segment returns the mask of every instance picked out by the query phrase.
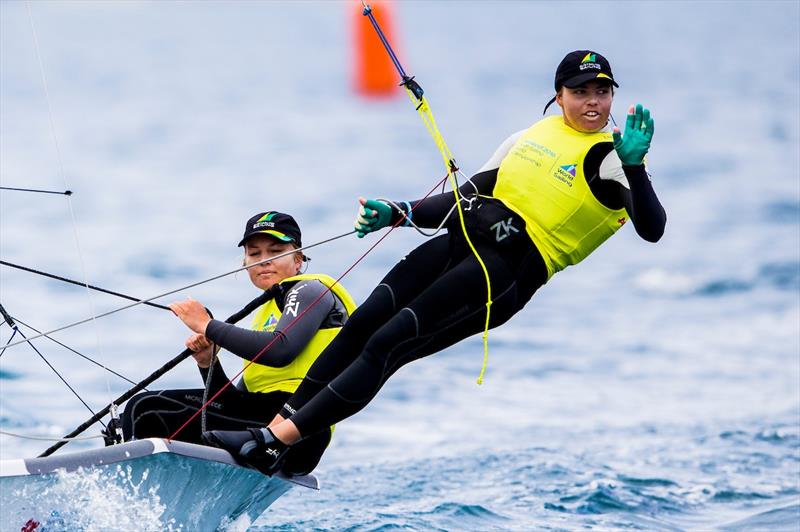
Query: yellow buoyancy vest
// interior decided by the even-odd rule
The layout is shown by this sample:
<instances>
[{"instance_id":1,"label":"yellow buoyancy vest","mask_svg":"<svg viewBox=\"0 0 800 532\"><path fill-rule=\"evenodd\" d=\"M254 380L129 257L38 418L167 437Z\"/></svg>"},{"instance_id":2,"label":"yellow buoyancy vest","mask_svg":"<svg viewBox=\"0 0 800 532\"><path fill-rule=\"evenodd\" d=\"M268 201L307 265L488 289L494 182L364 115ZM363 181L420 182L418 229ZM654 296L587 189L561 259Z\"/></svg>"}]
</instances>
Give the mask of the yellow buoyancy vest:
<instances>
[{"instance_id":1,"label":"yellow buoyancy vest","mask_svg":"<svg viewBox=\"0 0 800 532\"><path fill-rule=\"evenodd\" d=\"M501 162L493 195L525 219L528 234L541 253L548 269L548 277L570 265L580 262L619 229L626 222L627 214L624 209L615 210L607 208L598 201L591 191L584 175L584 160L591 147L602 142L612 142L612 134L603 132L582 133L566 125L561 116L552 116L541 120L526 130Z\"/></svg>"},{"instance_id":2,"label":"yellow buoyancy vest","mask_svg":"<svg viewBox=\"0 0 800 532\"><path fill-rule=\"evenodd\" d=\"M254 363L244 359L245 368L243 376L247 391L264 393L279 391L294 392L315 360L339 332L342 327L320 328L309 342L291 363L283 367L268 366L268 353ZM316 280L322 282L343 304L349 317L356 308L356 304L344 287L329 276L322 274L302 274L285 279L280 283L292 285L297 282L307 280ZM251 330L274 331L282 313L274 299L261 306L253 317Z\"/></svg>"}]
</instances>

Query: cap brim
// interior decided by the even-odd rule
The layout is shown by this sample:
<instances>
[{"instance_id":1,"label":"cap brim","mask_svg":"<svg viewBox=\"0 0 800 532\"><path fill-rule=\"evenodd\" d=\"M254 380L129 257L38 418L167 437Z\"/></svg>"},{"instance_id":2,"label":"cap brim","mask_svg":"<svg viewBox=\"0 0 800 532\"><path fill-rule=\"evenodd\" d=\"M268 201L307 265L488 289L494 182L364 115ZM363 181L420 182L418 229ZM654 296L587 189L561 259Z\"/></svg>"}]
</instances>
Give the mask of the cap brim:
<instances>
[{"instance_id":1,"label":"cap brim","mask_svg":"<svg viewBox=\"0 0 800 532\"><path fill-rule=\"evenodd\" d=\"M290 243L296 243L295 239L284 234L278 231L270 230L266 230L262 231L258 231L251 233L241 240L238 245L240 247L244 245L249 238L256 234L264 234L272 237L280 241Z\"/></svg>"},{"instance_id":2,"label":"cap brim","mask_svg":"<svg viewBox=\"0 0 800 532\"><path fill-rule=\"evenodd\" d=\"M599 82L604 81L618 88L619 86L611 77L604 73L592 72L588 72L574 77L564 81L562 85L572 89L591 81L597 81Z\"/></svg>"}]
</instances>

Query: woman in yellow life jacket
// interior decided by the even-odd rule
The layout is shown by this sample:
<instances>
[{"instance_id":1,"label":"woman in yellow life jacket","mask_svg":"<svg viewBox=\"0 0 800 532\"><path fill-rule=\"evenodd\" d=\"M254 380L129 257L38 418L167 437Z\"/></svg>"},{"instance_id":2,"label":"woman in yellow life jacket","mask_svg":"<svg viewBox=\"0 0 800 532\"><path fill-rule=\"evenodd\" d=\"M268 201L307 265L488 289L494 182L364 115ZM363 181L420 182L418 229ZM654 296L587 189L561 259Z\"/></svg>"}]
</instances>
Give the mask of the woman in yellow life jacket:
<instances>
[{"instance_id":1,"label":"woman in yellow life jacket","mask_svg":"<svg viewBox=\"0 0 800 532\"><path fill-rule=\"evenodd\" d=\"M629 109L624 134L608 125L616 83L607 59L592 50L581 50L568 53L556 69L554 102L561 108L562 114L541 119L526 129L510 136L471 180L460 187L466 232L490 275L492 300L489 327L498 327L523 308L537 290L557 272L584 259L629 220L642 238L653 243L662 237L667 217L654 191L643 163L655 129L649 111L638 105ZM392 224L436 229L447 218L448 234L427 240L392 269L309 370L308 375L268 428L254 435L231 431L209 431L202 435L207 443L225 448L269 474L277 469L294 445L359 411L374 397L389 377L404 364L434 353L485 329L487 288L483 269L464 237L452 192L415 201L362 200L355 226L360 236Z\"/></svg>"},{"instance_id":2,"label":"woman in yellow life jacket","mask_svg":"<svg viewBox=\"0 0 800 532\"><path fill-rule=\"evenodd\" d=\"M256 264L247 270L251 283L273 297L255 311L250 330L211 319L202 304L192 299L172 304L170 308L195 333L186 341L208 387L207 397L229 383L214 351L223 348L242 358L245 365L243 376L236 386L227 389L206 408L207 428L255 430L270 421L296 389L317 357L337 334L355 308L353 300L343 287L326 275L300 274L305 257L302 251L291 252L301 246L301 229L290 215L277 212L263 212L248 220L240 246L245 249L244 265ZM123 431L126 440L170 436L203 404L204 389L150 391L137 395L128 402L123 417ZM332 431L330 427L297 445L283 466L288 474L305 474L314 469L330 440ZM176 436L179 440L200 443L201 421L199 415Z\"/></svg>"}]
</instances>

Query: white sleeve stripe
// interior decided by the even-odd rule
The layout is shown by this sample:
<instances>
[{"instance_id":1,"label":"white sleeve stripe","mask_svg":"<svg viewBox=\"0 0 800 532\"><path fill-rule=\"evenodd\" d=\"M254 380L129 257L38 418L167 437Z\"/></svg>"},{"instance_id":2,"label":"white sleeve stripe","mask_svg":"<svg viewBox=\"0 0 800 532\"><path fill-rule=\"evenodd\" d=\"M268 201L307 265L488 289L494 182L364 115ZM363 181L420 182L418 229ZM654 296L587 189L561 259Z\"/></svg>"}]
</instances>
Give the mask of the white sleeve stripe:
<instances>
[{"instance_id":1,"label":"white sleeve stripe","mask_svg":"<svg viewBox=\"0 0 800 532\"><path fill-rule=\"evenodd\" d=\"M476 173L479 173L499 168L502 161L510 151L511 149L525 130L520 130L510 136L501 144L490 158Z\"/></svg>"},{"instance_id":2,"label":"white sleeve stripe","mask_svg":"<svg viewBox=\"0 0 800 532\"><path fill-rule=\"evenodd\" d=\"M600 165L598 178L605 180L611 180L619 183L626 188L630 189L628 182L622 167L622 163L615 150L611 150L608 155L604 158Z\"/></svg>"}]
</instances>

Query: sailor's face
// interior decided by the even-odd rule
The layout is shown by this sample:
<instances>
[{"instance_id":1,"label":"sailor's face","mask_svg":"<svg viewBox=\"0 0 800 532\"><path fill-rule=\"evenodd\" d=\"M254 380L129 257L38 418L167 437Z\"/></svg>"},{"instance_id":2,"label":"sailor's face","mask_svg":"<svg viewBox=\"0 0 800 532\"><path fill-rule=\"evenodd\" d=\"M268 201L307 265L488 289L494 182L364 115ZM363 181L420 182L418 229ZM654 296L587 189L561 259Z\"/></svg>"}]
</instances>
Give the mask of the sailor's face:
<instances>
[{"instance_id":1,"label":"sailor's face","mask_svg":"<svg viewBox=\"0 0 800 532\"><path fill-rule=\"evenodd\" d=\"M298 273L302 264L301 252L289 254L253 267L247 270L249 276L252 283L261 290L267 290L277 283ZM247 239L245 246L245 266L259 262L291 251L295 249L293 244L285 242L264 234L256 234Z\"/></svg>"},{"instance_id":2,"label":"sailor's face","mask_svg":"<svg viewBox=\"0 0 800 532\"><path fill-rule=\"evenodd\" d=\"M575 88L562 87L557 96L556 101L562 110L565 123L578 131L587 133L599 131L607 124L613 99L612 88L609 84L592 81Z\"/></svg>"}]
</instances>

